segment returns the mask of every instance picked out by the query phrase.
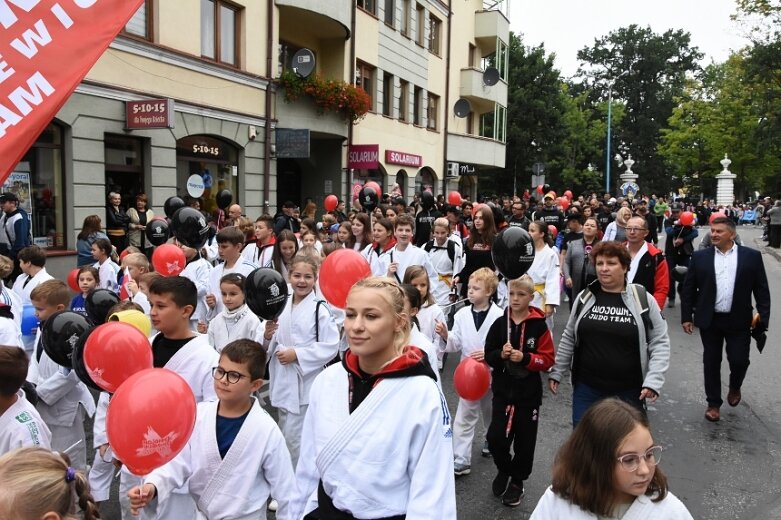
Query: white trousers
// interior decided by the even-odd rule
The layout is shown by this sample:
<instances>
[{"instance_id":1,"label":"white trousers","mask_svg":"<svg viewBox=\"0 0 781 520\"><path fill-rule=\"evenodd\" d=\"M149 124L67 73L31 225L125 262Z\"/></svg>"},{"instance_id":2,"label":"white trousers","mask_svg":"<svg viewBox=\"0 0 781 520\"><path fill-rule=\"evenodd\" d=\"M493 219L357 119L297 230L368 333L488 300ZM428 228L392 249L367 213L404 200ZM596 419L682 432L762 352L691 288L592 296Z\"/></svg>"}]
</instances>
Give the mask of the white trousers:
<instances>
[{"instance_id":1,"label":"white trousers","mask_svg":"<svg viewBox=\"0 0 781 520\"><path fill-rule=\"evenodd\" d=\"M301 405L298 414L286 411L282 409L278 409L278 425L286 441L287 447L290 453L293 467L295 470L300 452L300 448L303 424L308 405Z\"/></svg>"},{"instance_id":2,"label":"white trousers","mask_svg":"<svg viewBox=\"0 0 781 520\"><path fill-rule=\"evenodd\" d=\"M96 449L94 458L89 472L88 479L91 493L95 501L98 502L109 500L110 496L110 489L116 469L114 465L110 462L105 462L101 457L98 449Z\"/></svg>"},{"instance_id":3,"label":"white trousers","mask_svg":"<svg viewBox=\"0 0 781 520\"><path fill-rule=\"evenodd\" d=\"M69 426L48 425L51 433L51 450L55 452L63 452L69 457L71 462L70 466L83 472L87 470L86 454L87 450L86 443L86 437L84 427L84 410L82 406L78 406L76 415L73 424Z\"/></svg>"},{"instance_id":4,"label":"white trousers","mask_svg":"<svg viewBox=\"0 0 781 520\"><path fill-rule=\"evenodd\" d=\"M453 443L454 461L456 464L471 465L472 445L476 427L478 422L482 417L482 424L485 432L490 424L492 408L492 393L490 388L488 392L480 401L470 401L460 398L453 425Z\"/></svg>"}]
</instances>

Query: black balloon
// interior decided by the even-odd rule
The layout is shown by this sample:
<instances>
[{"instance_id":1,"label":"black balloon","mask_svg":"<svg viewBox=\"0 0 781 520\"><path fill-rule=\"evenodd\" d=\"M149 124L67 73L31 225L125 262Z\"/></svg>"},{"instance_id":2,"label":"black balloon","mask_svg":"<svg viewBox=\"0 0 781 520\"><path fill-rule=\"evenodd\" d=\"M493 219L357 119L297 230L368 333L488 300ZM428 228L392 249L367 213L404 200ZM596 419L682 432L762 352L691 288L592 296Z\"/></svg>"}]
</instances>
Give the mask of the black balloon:
<instances>
[{"instance_id":1,"label":"black balloon","mask_svg":"<svg viewBox=\"0 0 781 520\"><path fill-rule=\"evenodd\" d=\"M683 283L688 271L688 267L684 266L677 266L672 269L672 278L677 282Z\"/></svg>"},{"instance_id":2,"label":"black balloon","mask_svg":"<svg viewBox=\"0 0 781 520\"><path fill-rule=\"evenodd\" d=\"M167 199L164 203L164 212L167 218L171 218L175 214L178 209L185 207L185 203L183 199L177 196L172 196Z\"/></svg>"},{"instance_id":3,"label":"black balloon","mask_svg":"<svg viewBox=\"0 0 781 520\"><path fill-rule=\"evenodd\" d=\"M161 217L156 217L146 224L145 232L146 237L151 244L155 246L158 246L167 242L170 237L170 231L168 221Z\"/></svg>"},{"instance_id":4,"label":"black balloon","mask_svg":"<svg viewBox=\"0 0 781 520\"><path fill-rule=\"evenodd\" d=\"M495 266L506 279L515 279L525 274L533 263L535 251L533 242L527 231L518 227L506 227L499 232L491 246L492 258Z\"/></svg>"},{"instance_id":5,"label":"black balloon","mask_svg":"<svg viewBox=\"0 0 781 520\"><path fill-rule=\"evenodd\" d=\"M45 353L58 365L68 368L72 368L71 358L75 346L79 338L90 326L87 318L75 312L69 311L58 311L43 322L41 334L41 340Z\"/></svg>"},{"instance_id":6,"label":"black balloon","mask_svg":"<svg viewBox=\"0 0 781 520\"><path fill-rule=\"evenodd\" d=\"M434 197L432 193L428 191L422 191L421 194L421 204L424 210L429 210L433 208L435 201Z\"/></svg>"},{"instance_id":7,"label":"black balloon","mask_svg":"<svg viewBox=\"0 0 781 520\"><path fill-rule=\"evenodd\" d=\"M217 205L220 209L225 210L229 207L232 202L232 195L231 191L227 189L223 189L218 192L215 197Z\"/></svg>"},{"instance_id":8,"label":"black balloon","mask_svg":"<svg viewBox=\"0 0 781 520\"><path fill-rule=\"evenodd\" d=\"M361 190L359 194L359 202L362 208L369 212L373 211L377 207L378 203L378 195L375 189L371 187L364 186Z\"/></svg>"},{"instance_id":9,"label":"black balloon","mask_svg":"<svg viewBox=\"0 0 781 520\"><path fill-rule=\"evenodd\" d=\"M209 237L209 226L204 215L196 209L191 207L185 207L178 210L171 219L170 229L172 234L182 245L199 250L205 245Z\"/></svg>"},{"instance_id":10,"label":"black balloon","mask_svg":"<svg viewBox=\"0 0 781 520\"><path fill-rule=\"evenodd\" d=\"M87 295L85 303L85 309L90 320L96 326L105 323L110 309L119 302L119 298L117 294L107 289L94 289Z\"/></svg>"},{"instance_id":11,"label":"black balloon","mask_svg":"<svg viewBox=\"0 0 781 520\"><path fill-rule=\"evenodd\" d=\"M551 191L551 188L550 184L544 184L543 187L543 194L546 194Z\"/></svg>"},{"instance_id":12,"label":"black balloon","mask_svg":"<svg viewBox=\"0 0 781 520\"><path fill-rule=\"evenodd\" d=\"M287 302L288 286L281 274L270 268L258 268L248 275L245 282L245 297L248 307L258 316L265 320L274 320L282 313Z\"/></svg>"},{"instance_id":13,"label":"black balloon","mask_svg":"<svg viewBox=\"0 0 781 520\"><path fill-rule=\"evenodd\" d=\"M101 392L105 390L100 387L91 379L85 366L83 359L84 349L87 339L94 328L92 328L85 331L79 338L74 347L71 359L72 367L78 378L87 386L97 391Z\"/></svg>"}]
</instances>

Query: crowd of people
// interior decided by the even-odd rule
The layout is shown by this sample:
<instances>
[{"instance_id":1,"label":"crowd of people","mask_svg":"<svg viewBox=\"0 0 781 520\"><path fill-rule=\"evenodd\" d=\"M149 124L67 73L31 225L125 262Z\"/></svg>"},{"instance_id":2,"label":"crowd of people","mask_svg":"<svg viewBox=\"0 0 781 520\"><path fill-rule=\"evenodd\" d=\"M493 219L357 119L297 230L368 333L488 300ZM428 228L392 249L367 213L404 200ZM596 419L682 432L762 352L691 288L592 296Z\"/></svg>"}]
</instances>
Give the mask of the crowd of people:
<instances>
[{"instance_id":1,"label":"crowd of people","mask_svg":"<svg viewBox=\"0 0 781 520\"><path fill-rule=\"evenodd\" d=\"M634 199L588 196L560 198L551 192L451 204L424 191L412 201L386 196L374 207L347 211L343 201L317 219L317 206L283 202L277 214L247 218L237 203L212 216L214 231L201 249L170 240L183 250L187 265L178 276L161 276L149 263L154 249L145 231L155 217L142 194L126 212L118 193L110 193L105 217L88 215L78 237L78 295L46 272L46 252L31 244L0 260L0 277L12 279L15 260L22 273L0 293L0 426L0 517L73 519L77 506L85 518L100 518L96 503L107 500L117 466L105 429L110 394L93 395L70 368L56 364L43 348L40 330L32 341L24 341L20 320L29 305L42 323L63 308L89 316L85 302L98 287L119 294L122 300L107 316L129 309L143 315L156 367L172 370L187 380L198 403L196 427L184 451L146 476L119 471L122 518L264 518L267 507L281 519L456 518L455 478L470 475L473 443L497 465L491 492L509 508L521 504L532 470L544 387L556 395L566 373L572 379L572 437L559 449L550 486L531 518L692 518L672 492L659 468L662 447L654 443L645 405L661 395L670 358L668 324L661 313L680 299L683 331L702 330L707 420L719 421L721 401L720 363L725 341L730 365L729 404L736 407L748 366L748 341L768 326L770 298L760 254L739 244L735 227L743 220L729 208L690 207L653 196ZM364 257L372 274L350 288L344 310L323 301L319 269L325 257L343 248ZM492 371L490 389L477 400L460 397L453 421L439 381L449 353L460 353L462 362L486 363ZM258 268L274 269L288 281L288 300L279 318L263 320L247 307L246 279ZM514 226L526 231L535 256L525 275L509 280L496 270L491 248L501 231ZM758 218L768 220L769 245L777 247L781 208L778 201ZM553 339L553 315L569 303L569 318L557 344ZM85 417L94 417L92 465L88 467ZM697 251L693 241L707 229L710 246ZM267 382L269 403L257 392Z\"/></svg>"}]
</instances>

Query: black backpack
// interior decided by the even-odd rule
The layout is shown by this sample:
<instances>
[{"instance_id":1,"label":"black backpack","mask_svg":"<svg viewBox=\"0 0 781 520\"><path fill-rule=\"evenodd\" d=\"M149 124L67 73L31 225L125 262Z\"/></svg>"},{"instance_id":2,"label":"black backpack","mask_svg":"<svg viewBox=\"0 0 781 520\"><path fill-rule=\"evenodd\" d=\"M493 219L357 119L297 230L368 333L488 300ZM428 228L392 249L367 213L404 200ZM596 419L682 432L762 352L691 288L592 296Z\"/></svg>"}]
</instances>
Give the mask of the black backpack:
<instances>
[{"instance_id":1,"label":"black backpack","mask_svg":"<svg viewBox=\"0 0 781 520\"><path fill-rule=\"evenodd\" d=\"M455 258L455 242L449 239L447 241L447 254L452 264ZM430 252L434 246L434 240L430 240L425 244L423 248L426 252Z\"/></svg>"}]
</instances>

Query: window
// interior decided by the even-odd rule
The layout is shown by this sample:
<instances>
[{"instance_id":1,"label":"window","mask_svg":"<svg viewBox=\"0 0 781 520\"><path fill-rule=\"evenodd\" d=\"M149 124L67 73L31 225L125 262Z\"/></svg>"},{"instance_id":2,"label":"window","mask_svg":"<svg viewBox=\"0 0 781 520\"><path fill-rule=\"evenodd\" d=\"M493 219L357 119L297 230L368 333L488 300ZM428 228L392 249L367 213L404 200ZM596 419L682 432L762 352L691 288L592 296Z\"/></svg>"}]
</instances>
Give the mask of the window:
<instances>
[{"instance_id":1,"label":"window","mask_svg":"<svg viewBox=\"0 0 781 520\"><path fill-rule=\"evenodd\" d=\"M399 101L399 115L398 117L399 121L406 122L408 121L409 89L409 83L404 80L400 80Z\"/></svg>"},{"instance_id":2,"label":"window","mask_svg":"<svg viewBox=\"0 0 781 520\"><path fill-rule=\"evenodd\" d=\"M506 107L496 104L494 110L480 115L480 136L490 138L501 142L505 142L506 136Z\"/></svg>"},{"instance_id":3,"label":"window","mask_svg":"<svg viewBox=\"0 0 781 520\"><path fill-rule=\"evenodd\" d=\"M438 118L439 96L429 93L428 96L427 119L427 128L431 130L438 130Z\"/></svg>"},{"instance_id":4,"label":"window","mask_svg":"<svg viewBox=\"0 0 781 520\"><path fill-rule=\"evenodd\" d=\"M355 84L363 89L369 96L372 100L371 106L374 111L374 80L375 68L369 65L359 61L356 66L356 77Z\"/></svg>"},{"instance_id":5,"label":"window","mask_svg":"<svg viewBox=\"0 0 781 520\"><path fill-rule=\"evenodd\" d=\"M420 126L422 126L422 105L423 89L417 86L414 88L413 111L413 124Z\"/></svg>"},{"instance_id":6,"label":"window","mask_svg":"<svg viewBox=\"0 0 781 520\"><path fill-rule=\"evenodd\" d=\"M394 83L394 79L393 75L384 72L383 77L383 107L382 112L384 116L393 117Z\"/></svg>"},{"instance_id":7,"label":"window","mask_svg":"<svg viewBox=\"0 0 781 520\"><path fill-rule=\"evenodd\" d=\"M146 39L151 40L151 0L146 0L139 8L124 28L125 33L140 37Z\"/></svg>"},{"instance_id":8,"label":"window","mask_svg":"<svg viewBox=\"0 0 781 520\"><path fill-rule=\"evenodd\" d=\"M177 140L176 144L177 180L177 186L182 187L187 186L187 179L192 175L197 175L201 177L207 189L201 197L201 210L210 215L218 209L216 196L222 189L229 189L235 196L241 193L238 182L239 176L239 150L229 142L207 135L190 135ZM187 191L180 188L179 197L185 195ZM235 198L233 202L240 202Z\"/></svg>"},{"instance_id":9,"label":"window","mask_svg":"<svg viewBox=\"0 0 781 520\"><path fill-rule=\"evenodd\" d=\"M385 0L384 17L384 22L391 27L395 27L395 0Z\"/></svg>"},{"instance_id":10,"label":"window","mask_svg":"<svg viewBox=\"0 0 781 520\"><path fill-rule=\"evenodd\" d=\"M497 39L496 62L496 67L500 74L500 78L505 81L507 81L508 75L508 46L501 40Z\"/></svg>"},{"instance_id":11,"label":"window","mask_svg":"<svg viewBox=\"0 0 781 520\"><path fill-rule=\"evenodd\" d=\"M411 30L411 0L401 0L401 7L402 11L401 16L401 32L403 36L410 37Z\"/></svg>"},{"instance_id":12,"label":"window","mask_svg":"<svg viewBox=\"0 0 781 520\"><path fill-rule=\"evenodd\" d=\"M477 67L477 49L475 45L469 42L468 57L468 67Z\"/></svg>"},{"instance_id":13,"label":"window","mask_svg":"<svg viewBox=\"0 0 781 520\"><path fill-rule=\"evenodd\" d=\"M47 126L8 177L0 190L15 193L19 199L19 207L25 210L30 216L33 244L50 249L64 249L66 245L65 240L65 212L64 195L65 181L63 171L63 129L59 126L52 123Z\"/></svg>"},{"instance_id":14,"label":"window","mask_svg":"<svg viewBox=\"0 0 781 520\"><path fill-rule=\"evenodd\" d=\"M437 17L430 13L429 16L429 34L428 38L429 44L429 52L439 56L441 55L441 30L442 22Z\"/></svg>"},{"instance_id":15,"label":"window","mask_svg":"<svg viewBox=\"0 0 781 520\"><path fill-rule=\"evenodd\" d=\"M416 37L416 43L422 47L425 45L425 32L426 20L425 11L424 7L420 4L416 4L416 20L417 24L416 29L417 32Z\"/></svg>"},{"instance_id":16,"label":"window","mask_svg":"<svg viewBox=\"0 0 781 520\"><path fill-rule=\"evenodd\" d=\"M201 0L201 53L203 57L222 63L234 66L238 65L237 41L238 35L238 9L220 0Z\"/></svg>"},{"instance_id":17,"label":"window","mask_svg":"<svg viewBox=\"0 0 781 520\"><path fill-rule=\"evenodd\" d=\"M367 12L372 15L376 15L376 0L356 0L357 7Z\"/></svg>"}]
</instances>

